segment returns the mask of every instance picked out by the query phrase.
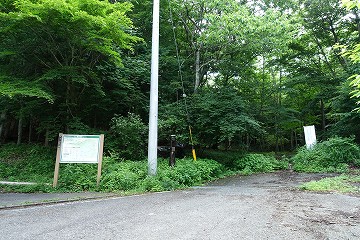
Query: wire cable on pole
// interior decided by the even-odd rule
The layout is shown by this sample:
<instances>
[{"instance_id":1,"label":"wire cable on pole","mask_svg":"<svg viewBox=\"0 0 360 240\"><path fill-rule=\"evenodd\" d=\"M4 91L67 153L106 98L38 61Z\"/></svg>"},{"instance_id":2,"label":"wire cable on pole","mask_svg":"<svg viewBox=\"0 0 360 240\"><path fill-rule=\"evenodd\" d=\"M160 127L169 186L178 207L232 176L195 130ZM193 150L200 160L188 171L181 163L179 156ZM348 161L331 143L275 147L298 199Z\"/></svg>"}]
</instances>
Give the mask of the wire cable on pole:
<instances>
[{"instance_id":1,"label":"wire cable on pole","mask_svg":"<svg viewBox=\"0 0 360 240\"><path fill-rule=\"evenodd\" d=\"M187 102L184 84L182 72L182 64L180 60L178 44L177 44L175 28L174 24L173 17L172 9L171 0L168 0L169 8L170 20L171 22L173 35L174 43L176 51L176 55L178 66L178 71L181 82L182 90L184 101L185 109L187 117L187 119L189 127L189 136L192 148L192 155L195 162L196 160L196 155L192 133L192 129L190 123L190 116L187 105Z\"/></svg>"}]
</instances>

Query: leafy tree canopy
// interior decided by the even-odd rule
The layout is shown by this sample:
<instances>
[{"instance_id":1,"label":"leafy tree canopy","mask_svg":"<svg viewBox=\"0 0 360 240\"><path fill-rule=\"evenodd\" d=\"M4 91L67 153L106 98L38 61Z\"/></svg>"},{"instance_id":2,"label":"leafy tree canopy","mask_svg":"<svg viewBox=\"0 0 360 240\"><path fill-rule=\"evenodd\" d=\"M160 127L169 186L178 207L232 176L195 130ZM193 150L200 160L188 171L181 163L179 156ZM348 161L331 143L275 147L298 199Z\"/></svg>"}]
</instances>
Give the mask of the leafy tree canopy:
<instances>
[{"instance_id":1,"label":"leafy tree canopy","mask_svg":"<svg viewBox=\"0 0 360 240\"><path fill-rule=\"evenodd\" d=\"M19 85L14 77L20 78L24 81L41 82L51 88L50 82L67 79L72 82L87 86L90 80L95 80L94 67L102 61L110 61L118 65L122 63L119 49L127 49L131 50L132 44L140 39L131 34L132 21L125 14L131 9L131 5L127 3L118 3L112 4L106 1L90 0L76 0L72 1L62 0L17 0L4 2L1 7L6 10L0 13L0 74L7 77L2 79L2 83L8 80L6 84L15 84L14 88Z\"/></svg>"}]
</instances>

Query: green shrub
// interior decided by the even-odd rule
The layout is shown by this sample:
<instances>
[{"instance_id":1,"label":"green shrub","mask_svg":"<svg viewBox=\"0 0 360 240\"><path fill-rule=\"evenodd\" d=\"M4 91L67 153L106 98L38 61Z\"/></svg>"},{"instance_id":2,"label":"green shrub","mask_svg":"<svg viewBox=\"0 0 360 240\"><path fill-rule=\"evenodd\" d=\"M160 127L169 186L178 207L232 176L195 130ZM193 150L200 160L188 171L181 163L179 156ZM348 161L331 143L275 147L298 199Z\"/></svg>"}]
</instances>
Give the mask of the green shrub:
<instances>
[{"instance_id":1,"label":"green shrub","mask_svg":"<svg viewBox=\"0 0 360 240\"><path fill-rule=\"evenodd\" d=\"M139 182L147 176L147 170L145 162L124 161L120 162L115 162L110 158L106 158L104 162L103 176L101 182L101 189L105 189L107 191L128 191L139 187Z\"/></svg>"},{"instance_id":2,"label":"green shrub","mask_svg":"<svg viewBox=\"0 0 360 240\"><path fill-rule=\"evenodd\" d=\"M348 171L348 166L353 166L360 167L360 150L359 146L354 143L354 139L350 138L345 138L336 137L328 139L327 141L318 143L311 149L309 150L304 147L300 148L297 153L292 159L294 171L307 172L344 172Z\"/></svg>"},{"instance_id":3,"label":"green shrub","mask_svg":"<svg viewBox=\"0 0 360 240\"><path fill-rule=\"evenodd\" d=\"M162 159L158 160L157 176L148 176L147 171L147 162L143 161L130 161L114 162L114 160L110 158L106 158L104 166L103 175L100 188L103 191L137 191L141 192L146 191L158 191L171 190L188 187L212 180L221 176L225 173L225 168L214 160L202 159L195 161L189 158L181 159L177 160L175 167L169 167L168 160Z\"/></svg>"},{"instance_id":4,"label":"green shrub","mask_svg":"<svg viewBox=\"0 0 360 240\"><path fill-rule=\"evenodd\" d=\"M75 192L82 191L95 190L96 188L97 168L97 164L61 164L59 173L58 184L59 188L64 191L71 191Z\"/></svg>"},{"instance_id":5,"label":"green shrub","mask_svg":"<svg viewBox=\"0 0 360 240\"><path fill-rule=\"evenodd\" d=\"M246 175L254 173L263 172L272 172L276 170L287 169L288 165L289 164L285 161L280 161L275 159L275 157L262 154L248 154L243 157L237 160L236 159L235 166L238 171L239 169L242 174L246 174Z\"/></svg>"},{"instance_id":6,"label":"green shrub","mask_svg":"<svg viewBox=\"0 0 360 240\"><path fill-rule=\"evenodd\" d=\"M204 158L216 160L218 162L229 168L234 168L235 166L235 162L239 159L245 156L246 153L243 151L229 151L211 150L208 149L198 153L199 157Z\"/></svg>"},{"instance_id":7,"label":"green shrub","mask_svg":"<svg viewBox=\"0 0 360 240\"><path fill-rule=\"evenodd\" d=\"M141 191L150 192L155 192L167 190L163 188L161 180L158 177L154 176L147 176L142 182L141 180L140 187Z\"/></svg>"},{"instance_id":8,"label":"green shrub","mask_svg":"<svg viewBox=\"0 0 360 240\"><path fill-rule=\"evenodd\" d=\"M139 163L138 167L128 168L132 171L138 171L137 176L142 176L137 179L137 184L134 185L141 191L153 191L172 190L180 188L188 187L206 182L219 177L223 174L225 170L223 166L215 161L214 160L202 159L195 161L189 158L187 158L178 160L175 167L169 167L167 160L160 159L158 162L158 170L156 176L147 176L147 163L143 162ZM142 163L141 171L139 173L139 167Z\"/></svg>"},{"instance_id":9,"label":"green shrub","mask_svg":"<svg viewBox=\"0 0 360 240\"><path fill-rule=\"evenodd\" d=\"M138 176L135 173L124 170L118 170L120 171L113 172L107 175L103 178L104 183L103 186L106 189L110 191L119 190L127 191L128 190L134 189L136 186L136 181L138 180Z\"/></svg>"},{"instance_id":10,"label":"green shrub","mask_svg":"<svg viewBox=\"0 0 360 240\"><path fill-rule=\"evenodd\" d=\"M152 177L148 176L147 167L147 161L132 161L120 159L117 155L104 157L103 162L101 182L99 187L96 186L97 174L97 164L61 164L60 168L57 188L52 188L56 152L56 148L52 148L36 145L2 145L0 148L0 180L36 182L36 185L16 186L0 185L0 191L7 191L32 192L52 192L103 191L137 192L171 190L193 186L219 177L225 174L225 170L224 166L214 160L202 159L195 161L189 158L182 159L178 159L175 167L169 167L168 160L162 159L158 159L158 168L157 175Z\"/></svg>"},{"instance_id":11,"label":"green shrub","mask_svg":"<svg viewBox=\"0 0 360 240\"><path fill-rule=\"evenodd\" d=\"M188 157L184 159L178 160L175 167L169 167L167 160L163 160L159 162L158 169L158 173L156 177L161 183L162 190L171 190L188 187L201 184L204 182L210 181L223 175L226 169L220 164L213 160L205 159L201 159L194 161Z\"/></svg>"},{"instance_id":12,"label":"green shrub","mask_svg":"<svg viewBox=\"0 0 360 240\"><path fill-rule=\"evenodd\" d=\"M107 137L105 145L105 150L108 152L117 153L121 157L130 160L143 160L145 157L145 152L144 152L146 141L144 141L145 137L146 130L146 126L141 120L139 116L131 113L129 113L127 117L119 116L114 117L111 122L110 127L110 131Z\"/></svg>"}]
</instances>

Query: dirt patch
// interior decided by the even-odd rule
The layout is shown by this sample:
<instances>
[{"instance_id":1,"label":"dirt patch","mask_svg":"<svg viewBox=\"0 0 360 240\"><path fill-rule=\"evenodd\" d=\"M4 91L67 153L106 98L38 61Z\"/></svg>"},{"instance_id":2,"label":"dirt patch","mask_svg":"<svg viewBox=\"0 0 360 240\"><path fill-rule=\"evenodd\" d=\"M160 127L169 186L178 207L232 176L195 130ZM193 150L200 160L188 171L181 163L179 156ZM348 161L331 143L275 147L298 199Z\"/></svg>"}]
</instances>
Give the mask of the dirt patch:
<instances>
[{"instance_id":1,"label":"dirt patch","mask_svg":"<svg viewBox=\"0 0 360 240\"><path fill-rule=\"evenodd\" d=\"M226 186L236 186L241 189L244 193L251 192L253 198L252 201L262 201L259 197L264 199L266 211L271 212L271 217L266 226L271 231L277 229L291 234L293 239L301 239L301 236L307 236L303 239L360 239L360 193L354 193L345 194L337 193L324 193L312 192L300 190L301 184L311 181L318 180L328 177L334 177L338 174L314 174L298 173L290 171L285 171L268 174L261 174L243 177L237 177L226 179L226 183L220 182ZM263 192L257 193L255 189L261 189L267 191L265 196ZM259 223L254 222L253 225L259 225ZM283 239L279 234L279 239ZM277 238L267 238L271 240Z\"/></svg>"}]
</instances>

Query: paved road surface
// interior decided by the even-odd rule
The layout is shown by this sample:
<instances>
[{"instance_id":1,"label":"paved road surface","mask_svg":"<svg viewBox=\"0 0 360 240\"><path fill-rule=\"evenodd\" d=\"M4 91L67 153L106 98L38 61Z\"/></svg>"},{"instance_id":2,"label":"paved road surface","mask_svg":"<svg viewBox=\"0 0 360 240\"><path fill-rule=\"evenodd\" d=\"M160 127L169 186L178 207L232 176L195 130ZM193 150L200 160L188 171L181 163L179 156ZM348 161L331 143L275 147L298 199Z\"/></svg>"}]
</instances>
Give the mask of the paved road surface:
<instances>
[{"instance_id":1,"label":"paved road surface","mask_svg":"<svg viewBox=\"0 0 360 240\"><path fill-rule=\"evenodd\" d=\"M306 240L311 239L321 240L330 239L360 239L360 197L340 194L321 194L298 191L295 187L300 183L320 176L282 172L284 173L265 174L246 177L237 177L225 179L206 186L184 191L158 193L127 197L119 197L30 207L19 209L0 209L0 240L43 239L162 239L168 240L177 239L298 239Z\"/></svg>"}]
</instances>

